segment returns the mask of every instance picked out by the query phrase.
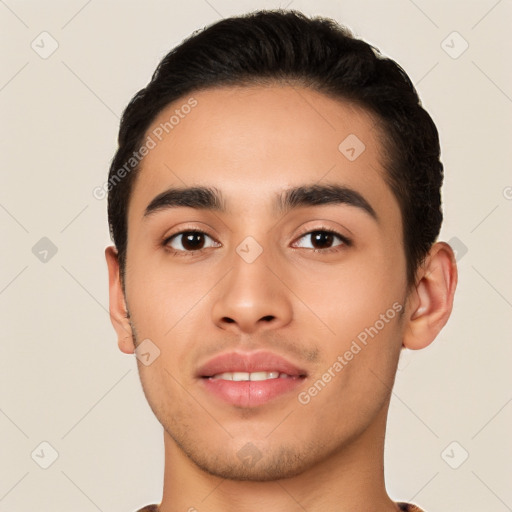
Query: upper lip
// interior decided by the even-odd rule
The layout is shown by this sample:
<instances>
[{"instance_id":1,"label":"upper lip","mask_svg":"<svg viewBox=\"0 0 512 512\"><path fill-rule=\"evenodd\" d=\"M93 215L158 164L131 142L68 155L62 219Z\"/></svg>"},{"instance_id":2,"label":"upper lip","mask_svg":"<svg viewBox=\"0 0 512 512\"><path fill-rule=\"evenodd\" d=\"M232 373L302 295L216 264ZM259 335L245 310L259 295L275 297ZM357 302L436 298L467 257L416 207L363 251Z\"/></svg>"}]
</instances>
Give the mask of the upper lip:
<instances>
[{"instance_id":1,"label":"upper lip","mask_svg":"<svg viewBox=\"0 0 512 512\"><path fill-rule=\"evenodd\" d=\"M287 374L291 376L306 376L307 372L303 369L295 365L283 357L268 351L261 351L247 353L235 352L231 352L218 355L208 361L198 369L197 377L211 377L215 375L230 372L247 372L249 373L263 371L276 371Z\"/></svg>"}]
</instances>

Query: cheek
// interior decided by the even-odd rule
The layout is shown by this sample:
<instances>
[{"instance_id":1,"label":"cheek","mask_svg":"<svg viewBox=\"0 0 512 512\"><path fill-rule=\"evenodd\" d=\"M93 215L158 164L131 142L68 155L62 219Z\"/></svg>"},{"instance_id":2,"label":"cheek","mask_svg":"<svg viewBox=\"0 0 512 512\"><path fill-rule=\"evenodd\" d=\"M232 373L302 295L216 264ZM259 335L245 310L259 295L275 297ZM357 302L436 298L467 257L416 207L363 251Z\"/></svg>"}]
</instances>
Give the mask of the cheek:
<instances>
[{"instance_id":1,"label":"cheek","mask_svg":"<svg viewBox=\"0 0 512 512\"><path fill-rule=\"evenodd\" d=\"M198 278L197 272L191 273L177 267L172 267L154 259L151 264L148 264L149 258L145 260L141 258L139 263L134 259L126 285L126 291L133 320L140 336L151 337L164 340L172 334L173 328L192 313L206 292L210 288L208 278Z\"/></svg>"},{"instance_id":2,"label":"cheek","mask_svg":"<svg viewBox=\"0 0 512 512\"><path fill-rule=\"evenodd\" d=\"M357 255L344 264L329 266L316 266L290 273L291 287L309 309L309 317L313 313L329 328L328 333L333 339L346 340L357 336L361 330L374 324L396 302L402 302L406 286L405 273L405 262L400 260L399 255L388 254L385 256L374 251L369 256ZM319 327L321 322L315 322L312 327Z\"/></svg>"},{"instance_id":3,"label":"cheek","mask_svg":"<svg viewBox=\"0 0 512 512\"><path fill-rule=\"evenodd\" d=\"M190 357L207 336L208 328L207 316L203 305L207 303L205 295L214 285L211 274L203 279L194 274L176 270L164 265L147 265L134 267L130 275L130 282L126 284L132 324L135 329L138 344L147 338L155 345L158 356L150 366L139 365L141 380L148 394L159 389L175 389L179 391L179 385L173 378L177 378L183 385L187 384L191 374ZM157 395L155 399L162 400Z\"/></svg>"},{"instance_id":4,"label":"cheek","mask_svg":"<svg viewBox=\"0 0 512 512\"><path fill-rule=\"evenodd\" d=\"M373 409L386 398L392 384L401 347L402 329L400 317L405 286L405 267L400 264L395 266L384 259L370 258L366 260L360 258L356 264L314 274L310 273L307 279L296 283L297 294L322 321L305 322L306 316L302 316L301 322L311 335L323 349L323 362L316 378L321 378L324 371L336 377L326 376L330 390L322 391L326 407L343 402L349 410ZM339 409L333 408L333 414L338 414ZM311 312L307 312L307 318L311 318ZM327 327L322 329L322 323Z\"/></svg>"},{"instance_id":5,"label":"cheek","mask_svg":"<svg viewBox=\"0 0 512 512\"><path fill-rule=\"evenodd\" d=\"M364 430L387 404L393 384L400 348L400 323L397 315L390 319L396 311L392 309L386 318L388 323L380 319L368 322L365 327L356 326L351 321L351 327L355 335L346 334L341 324L336 340L325 349L323 364L310 383L310 387L306 389L307 396L302 396L303 401L310 400L309 404L304 406L316 419L320 431L331 425L334 435L342 438Z\"/></svg>"}]
</instances>

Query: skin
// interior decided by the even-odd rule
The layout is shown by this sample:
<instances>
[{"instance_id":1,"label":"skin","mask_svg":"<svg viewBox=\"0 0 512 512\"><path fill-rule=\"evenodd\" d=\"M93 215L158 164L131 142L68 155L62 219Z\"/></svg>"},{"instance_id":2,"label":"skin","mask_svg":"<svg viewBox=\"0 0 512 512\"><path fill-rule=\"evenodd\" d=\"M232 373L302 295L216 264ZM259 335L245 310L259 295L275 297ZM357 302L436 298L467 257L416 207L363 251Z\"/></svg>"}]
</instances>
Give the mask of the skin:
<instances>
[{"instance_id":1,"label":"skin","mask_svg":"<svg viewBox=\"0 0 512 512\"><path fill-rule=\"evenodd\" d=\"M457 275L454 254L448 245L439 241L432 248L413 285L407 286L401 215L397 201L384 179L381 139L373 118L360 108L304 88L277 85L221 88L192 94L199 104L143 159L128 209L127 269L124 295L115 247L106 248L110 287L110 310L120 349L129 355L147 337L160 349L160 355L148 367L138 362L141 383L152 410L164 428L165 466L162 512L197 510L216 512L271 510L275 512L306 511L366 512L369 502L376 511L398 511L385 489L383 463L384 438L389 401L401 348L420 349L431 343L450 316ZM208 394L194 374L212 356L233 350L248 351L263 349L272 351L307 369L308 376L298 389L252 409L229 405ZM359 192L374 208L379 220L353 205L337 204L310 206L275 215L274 196L293 186L329 183L347 186ZM163 209L144 218L144 210L154 197L169 188L194 185L214 186L222 192L227 208L224 213L183 207ZM297 393L309 389L349 348L360 332L372 325L396 303L403 307L308 404L299 403ZM176 237L166 246L182 251L180 257L166 250L164 239L193 227L206 233L202 252L187 252L183 237ZM254 262L248 264L235 250L247 236L253 237L264 250ZM367 148L352 162L337 147L349 134L355 134ZM351 246L334 237L332 244L316 245L309 232L329 228L352 240ZM236 455L249 442L261 457L253 466ZM169 105L154 122L147 134L187 101L188 97Z\"/></svg>"}]
</instances>

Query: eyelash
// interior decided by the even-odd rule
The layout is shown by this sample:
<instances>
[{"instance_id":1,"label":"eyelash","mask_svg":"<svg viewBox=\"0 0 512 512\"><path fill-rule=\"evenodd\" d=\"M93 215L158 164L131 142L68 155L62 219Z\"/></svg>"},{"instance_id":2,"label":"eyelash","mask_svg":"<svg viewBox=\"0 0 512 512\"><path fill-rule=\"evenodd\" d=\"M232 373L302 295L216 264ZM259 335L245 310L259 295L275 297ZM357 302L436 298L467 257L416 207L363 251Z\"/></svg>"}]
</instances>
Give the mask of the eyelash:
<instances>
[{"instance_id":1,"label":"eyelash","mask_svg":"<svg viewBox=\"0 0 512 512\"><path fill-rule=\"evenodd\" d=\"M322 254L339 252L344 247L348 247L352 246L352 241L334 230L320 226L316 229L310 230L300 235L297 239L298 240L304 237L304 236L319 232L323 233L327 233L339 238L342 243L337 246L325 249L308 249L311 251ZM194 255L206 249L200 249L187 251L181 250L176 250L169 247L169 242L176 237L190 233L199 233L208 236L213 240L215 239L203 231L196 229L188 229L174 234L164 239L163 244L164 248L170 253L175 256L183 256Z\"/></svg>"}]
</instances>

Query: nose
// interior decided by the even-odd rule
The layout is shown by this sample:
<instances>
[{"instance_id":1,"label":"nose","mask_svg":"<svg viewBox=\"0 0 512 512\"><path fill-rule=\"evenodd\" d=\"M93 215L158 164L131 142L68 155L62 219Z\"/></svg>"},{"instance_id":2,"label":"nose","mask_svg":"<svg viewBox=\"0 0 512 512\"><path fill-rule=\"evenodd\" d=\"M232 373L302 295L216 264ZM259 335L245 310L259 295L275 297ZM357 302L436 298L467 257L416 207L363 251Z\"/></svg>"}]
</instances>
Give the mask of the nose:
<instances>
[{"instance_id":1,"label":"nose","mask_svg":"<svg viewBox=\"0 0 512 512\"><path fill-rule=\"evenodd\" d=\"M279 275L279 270L268 266L264 251L254 262L248 263L236 254L233 259L232 269L216 288L216 298L213 304L212 313L214 323L223 330L230 331L238 334L242 333L253 334L260 331L284 327L291 321L293 314L291 299L292 294L285 284L286 279Z\"/></svg>"}]
</instances>

